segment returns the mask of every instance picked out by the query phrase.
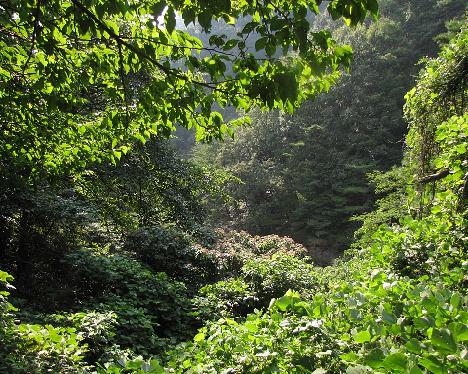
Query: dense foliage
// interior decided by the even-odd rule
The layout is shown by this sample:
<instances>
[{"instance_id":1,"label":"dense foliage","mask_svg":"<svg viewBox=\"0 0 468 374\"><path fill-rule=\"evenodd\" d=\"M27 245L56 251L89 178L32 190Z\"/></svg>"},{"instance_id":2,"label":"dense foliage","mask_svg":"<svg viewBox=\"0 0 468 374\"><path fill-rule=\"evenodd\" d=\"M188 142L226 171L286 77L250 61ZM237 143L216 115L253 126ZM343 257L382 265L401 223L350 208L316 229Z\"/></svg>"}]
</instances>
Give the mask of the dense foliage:
<instances>
[{"instance_id":1,"label":"dense foliage","mask_svg":"<svg viewBox=\"0 0 468 374\"><path fill-rule=\"evenodd\" d=\"M378 21L364 24L350 32L346 27L331 26L331 20L325 17L318 18L316 28L329 24L336 39L353 47L354 54L349 74L345 74L329 92L318 96L315 100L306 102L291 116L274 113L252 113L253 125L239 130L234 141L195 148L195 156L202 164L207 162L228 170L245 183L230 186L231 193L235 198L229 211L223 206L214 207L214 220L258 234L280 233L289 236L315 250L321 262L328 263L348 246L358 225L351 217L370 211L373 207L375 196L366 176L372 171L377 175L401 163L406 127L402 114L405 93L410 89L419 68L415 64L424 56L435 56L438 48L433 38L444 30L444 22L461 15L465 5L464 1L415 0L411 1L381 0L380 5L380 17ZM417 95L418 99L431 105L427 98Z\"/></svg>"},{"instance_id":2,"label":"dense foliage","mask_svg":"<svg viewBox=\"0 0 468 374\"><path fill-rule=\"evenodd\" d=\"M461 9L459 0L435 2L408 1L410 8L390 0L381 2L382 18L374 24L365 14L377 14L376 0L296 1L140 1L0 1L0 269L0 373L16 374L71 373L113 374L128 373L460 373L468 371L467 252L468 143L467 88L468 31L463 17L451 22L448 32L437 38L443 45L437 58L426 59L413 89L402 99L411 79L403 67L435 47L427 43L442 20L434 18L435 9L444 9L448 18ZM228 131L216 110L228 106L249 109L253 106L291 110L338 78L338 66L348 64L351 50L337 42L349 42L357 48L355 70L361 86L348 74L330 94L304 104L296 116L250 111L257 126L241 131L241 137L205 160L205 166L181 158L165 138L174 125L195 126L198 138L210 139ZM370 176L380 197L374 210L361 215L360 239L330 267L317 266L315 259L327 262L332 255L323 249L329 234L339 243L352 229L343 223L343 210L350 214L367 209L368 187L361 178L376 165L386 170L399 160L398 152L380 139L403 136L401 108L408 125L403 161L385 174L375 172ZM220 212L258 227L277 226L292 192L297 200L285 218L298 232L315 236L308 247L282 235L257 235L227 228ZM366 68L393 77L380 91L365 82ZM333 19L343 16L347 25L366 24L352 32L316 15L326 9ZM241 174L213 168L231 155ZM338 180L321 196L317 182L327 184L327 178ZM242 199L229 182L244 180ZM337 102L348 109L338 115L329 108ZM206 219L215 202L219 205L208 224ZM375 156L371 168L363 154ZM237 31L223 37L223 31L232 28ZM240 163L237 154L250 157ZM327 32L335 27L335 39ZM299 223L306 218L309 229ZM247 54L252 47L260 54Z\"/></svg>"},{"instance_id":3,"label":"dense foliage","mask_svg":"<svg viewBox=\"0 0 468 374\"><path fill-rule=\"evenodd\" d=\"M245 121L240 119L227 125L214 105L247 109L255 105L267 108L295 109L304 100L329 86L336 78L340 66L349 66L351 48L337 44L325 29L308 35L311 27L307 13L319 14L321 1L234 1L162 1L158 0L132 1L75 0L46 2L39 0L23 1L1 1L0 16L0 76L1 142L2 158L8 159L25 174L33 176L79 169L91 162L107 159L114 161L127 153L133 140L144 142L153 134L168 134L177 126L195 128L199 139L220 138L234 126ZM332 0L327 7L328 13L353 25L363 21L369 13L377 15L377 0ZM176 26L178 15L186 25L197 24L208 34L214 21L220 21L235 30L236 19L247 17L250 22L231 39L226 40L224 35L213 34L208 45ZM260 61L255 59L245 42L247 38L255 40L255 50L264 50L267 58ZM278 48L285 56L289 50L297 52L280 59L272 57ZM233 67L230 71L225 70L227 63Z\"/></svg>"},{"instance_id":4,"label":"dense foliage","mask_svg":"<svg viewBox=\"0 0 468 374\"><path fill-rule=\"evenodd\" d=\"M434 125L433 142L437 146L430 158L431 164L449 169L449 174L435 180L432 198L424 201L423 215L408 216L401 219L399 224L381 227L368 238L371 244L350 254L351 260L342 262L330 268L318 269L320 285L316 286L312 280L308 282L313 294L309 296L292 291L272 301L267 311L250 314L241 321L226 316L200 329L193 342L180 345L170 352L164 364L166 372L259 372L312 372L317 373L336 372L359 373L383 372L398 373L458 373L467 371L466 343L468 339L468 322L466 310L466 227L465 190L467 170L466 157L468 123L466 115L452 116L449 109L466 111L466 107L458 107L459 102L453 100L450 108L435 104L428 108L425 101L414 100L414 90L407 97L406 112L410 120L412 147L421 147L428 139L412 137L413 132L418 132L419 110L434 120L426 125ZM466 81L462 79L450 79L456 86L449 86L438 74L466 64L467 31L462 31L442 52L440 57L428 62L416 88L425 87L434 99L449 92L457 92L463 96L467 91ZM242 282L236 281L229 286L238 292L230 295L235 303L239 294L250 296ZM424 180L411 177L407 182L416 182L409 188L410 196ZM148 363L149 372L164 372L161 363ZM132 361L128 367L144 367L143 361ZM407 162L412 165L413 148L407 152ZM445 112L446 116L435 117L431 114ZM216 295L224 284L212 289ZM113 372L120 372L117 366L112 366Z\"/></svg>"}]
</instances>

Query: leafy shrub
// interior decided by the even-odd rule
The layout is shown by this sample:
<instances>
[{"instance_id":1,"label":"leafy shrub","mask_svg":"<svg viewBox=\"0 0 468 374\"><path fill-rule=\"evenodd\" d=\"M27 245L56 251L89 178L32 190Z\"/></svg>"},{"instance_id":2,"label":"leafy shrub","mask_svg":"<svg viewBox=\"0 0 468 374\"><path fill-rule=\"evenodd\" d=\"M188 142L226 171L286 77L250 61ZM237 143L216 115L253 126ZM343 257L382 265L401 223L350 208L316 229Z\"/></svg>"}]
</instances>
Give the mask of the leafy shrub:
<instances>
[{"instance_id":1,"label":"leafy shrub","mask_svg":"<svg viewBox=\"0 0 468 374\"><path fill-rule=\"evenodd\" d=\"M271 373L275 372L290 373L301 373L310 372L315 368L322 368L332 372L339 372L342 366L338 357L333 354L339 345L332 338L319 320L305 316L290 314L286 315L278 308L274 307L267 313L259 312L248 316L245 322L240 323L228 318L220 320L201 329L194 339L193 343L186 343L179 346L170 353L170 359L166 364L168 372L221 373ZM291 299L299 300L298 293L290 292L285 296Z\"/></svg>"},{"instance_id":2,"label":"leafy shrub","mask_svg":"<svg viewBox=\"0 0 468 374\"><path fill-rule=\"evenodd\" d=\"M244 316L253 310L258 304L258 299L251 289L250 285L246 283L240 278L235 278L224 281L220 281L214 284L208 285L201 288L198 294L193 300L195 310L194 315L204 321L222 318L220 317Z\"/></svg>"},{"instance_id":3,"label":"leafy shrub","mask_svg":"<svg viewBox=\"0 0 468 374\"><path fill-rule=\"evenodd\" d=\"M183 281L187 284L196 287L200 286L214 280L217 275L215 259L210 254L205 251L201 251L199 246L194 246L186 235L174 229L167 228L160 226L152 226L140 229L129 235L126 240L125 249L131 253L134 253L138 259L151 267L154 271L167 273L171 277Z\"/></svg>"},{"instance_id":4,"label":"leafy shrub","mask_svg":"<svg viewBox=\"0 0 468 374\"><path fill-rule=\"evenodd\" d=\"M394 270L401 274L416 278L424 275L435 276L461 266L464 260L465 244L465 236L462 227L466 225L466 221L458 215L453 215L452 219L448 220L442 216L433 215L419 220L408 218L405 219L404 226L394 228L392 233L388 235L392 248L387 250L391 258L388 259Z\"/></svg>"},{"instance_id":5,"label":"leafy shrub","mask_svg":"<svg viewBox=\"0 0 468 374\"><path fill-rule=\"evenodd\" d=\"M103 313L114 312L116 316L115 336L109 337L111 343L119 345L124 348L131 348L140 353L156 352L161 349L167 339L186 339L193 330L193 319L190 315L190 301L186 288L182 283L171 280L163 273L154 273L146 266L135 260L123 255L100 254L87 250L82 250L68 255L67 260L73 265L79 299L89 300L82 307Z\"/></svg>"},{"instance_id":6,"label":"leafy shrub","mask_svg":"<svg viewBox=\"0 0 468 374\"><path fill-rule=\"evenodd\" d=\"M193 299L195 310L195 315L202 320L216 320L222 317L243 317L257 309L266 308L272 298L281 296L291 287L301 291L305 298L311 297L319 284L314 267L301 259L280 252L273 255L271 259L262 257L255 259L249 259L242 268L239 277L218 282L201 288L197 296Z\"/></svg>"},{"instance_id":7,"label":"leafy shrub","mask_svg":"<svg viewBox=\"0 0 468 374\"><path fill-rule=\"evenodd\" d=\"M401 373L406 372L423 373L423 368L432 373L457 373L466 371L466 360L465 355L468 326L463 298L459 293L446 289L443 284L431 284L425 279L420 282L412 282L405 279L389 279L381 273L374 273L374 286L365 294L367 306L374 304L373 313L368 313L360 320L356 322L351 331L355 343L354 352L341 357L347 361L364 365L371 369L389 373ZM403 293L405 298L400 298ZM380 286L376 287L377 282Z\"/></svg>"},{"instance_id":8,"label":"leafy shrub","mask_svg":"<svg viewBox=\"0 0 468 374\"><path fill-rule=\"evenodd\" d=\"M44 373L48 372L73 373L81 373L84 367L83 357L86 350L86 346L81 344L83 337L72 328L59 328L49 325L41 326L43 325L20 324L17 329L18 337L18 344L12 364L12 369L22 372Z\"/></svg>"},{"instance_id":9,"label":"leafy shrub","mask_svg":"<svg viewBox=\"0 0 468 374\"><path fill-rule=\"evenodd\" d=\"M16 309L9 303L8 298L9 293L7 290L14 287L10 283L14 278L9 274L5 272L0 270L0 315L1 317L0 322L0 326L2 332L8 327L8 323L11 322L12 314L11 312Z\"/></svg>"},{"instance_id":10,"label":"leafy shrub","mask_svg":"<svg viewBox=\"0 0 468 374\"><path fill-rule=\"evenodd\" d=\"M274 235L262 236L253 236L245 232L229 231L218 229L216 233L217 238L214 243L204 246L193 242L192 238L174 229L157 226L152 226L137 230L127 237L125 249L156 271L166 272L169 276L185 282L189 286L194 289L216 280L241 275L243 265L250 259L261 257L266 259L270 258L276 253L283 253L304 258L308 252L302 245L295 243L291 238Z\"/></svg>"},{"instance_id":11,"label":"leafy shrub","mask_svg":"<svg viewBox=\"0 0 468 374\"><path fill-rule=\"evenodd\" d=\"M241 269L248 260L260 257L265 258L270 258L276 253L280 252L301 258L305 258L307 254L307 249L300 244L294 242L291 238L274 235L260 236L253 236L244 231L240 231L217 229L218 239L214 245L205 249L207 252L216 257L218 269L220 276L224 278L237 276L241 274Z\"/></svg>"},{"instance_id":12,"label":"leafy shrub","mask_svg":"<svg viewBox=\"0 0 468 374\"><path fill-rule=\"evenodd\" d=\"M137 356L139 357L129 359L125 358L122 358L116 361L106 363L104 366L99 367L97 372L100 374L124 374L122 373L131 374L146 374L144 373L153 374L163 374L166 372L165 370L158 360L154 359L145 360L142 356Z\"/></svg>"},{"instance_id":13,"label":"leafy shrub","mask_svg":"<svg viewBox=\"0 0 468 374\"><path fill-rule=\"evenodd\" d=\"M8 292L1 290L0 295L0 338L2 343L0 347L0 372L12 373L48 373L52 372L69 373L82 373L87 367L82 359L88 348L83 342L83 336L73 328L56 327L49 325L14 323L12 312L17 311L7 300ZM1 287L12 286L8 283L14 279L7 273L0 271L0 283Z\"/></svg>"},{"instance_id":14,"label":"leafy shrub","mask_svg":"<svg viewBox=\"0 0 468 374\"><path fill-rule=\"evenodd\" d=\"M47 321L53 321L54 324L65 327L72 327L79 333L82 338L82 342L88 347L85 355L85 360L90 363L97 362L102 359L109 360L108 356L112 350L116 348L113 344L115 340L117 320L117 315L111 311L107 312L88 311L84 312L55 314L42 317Z\"/></svg>"},{"instance_id":15,"label":"leafy shrub","mask_svg":"<svg viewBox=\"0 0 468 374\"><path fill-rule=\"evenodd\" d=\"M360 228L356 230L354 236L360 240L353 246L365 246L370 244L370 238L375 231L382 225L389 225L398 223L400 218L404 215L408 209L408 205L406 193L408 176L408 168L402 166L395 167L385 173L379 172L375 172L368 174L369 182L374 186L374 190L379 198L376 202L374 209L370 212L354 216L351 220L364 223Z\"/></svg>"},{"instance_id":16,"label":"leafy shrub","mask_svg":"<svg viewBox=\"0 0 468 374\"><path fill-rule=\"evenodd\" d=\"M376 371L386 373L442 373L458 373L466 371L466 353L468 337L468 321L466 310L468 300L464 294L450 288L451 284L456 285L463 281L468 266L465 262L461 267L444 270L436 276L431 277L425 276L414 279L396 274L387 269L372 268L364 269L346 281L330 279L330 290L318 291L308 300L304 301L297 292L288 291L285 295L273 301L267 313L258 312L250 315L242 322L224 318L201 329L192 343L183 343L169 353L169 360L165 365L168 372L218 373L269 372L311 372L322 373L327 372L371 373ZM385 256L390 233L386 233L381 241L377 242L372 250Z\"/></svg>"},{"instance_id":17,"label":"leafy shrub","mask_svg":"<svg viewBox=\"0 0 468 374\"><path fill-rule=\"evenodd\" d=\"M281 253L273 254L272 259L267 259L249 260L242 269L242 273L246 283L250 285L252 290L262 306L267 306L271 299L282 295L290 288L297 290L307 297L313 294L315 289L318 285L317 277L315 275L316 271L314 267L303 260L292 256Z\"/></svg>"},{"instance_id":18,"label":"leafy shrub","mask_svg":"<svg viewBox=\"0 0 468 374\"><path fill-rule=\"evenodd\" d=\"M7 359L9 354L14 350L15 342L14 343L15 333L14 316L13 312L16 310L8 300L9 293L7 290L13 286L9 283L14 279L11 275L3 271L0 271L0 340L2 343L0 346L0 369L4 369L8 366Z\"/></svg>"}]
</instances>

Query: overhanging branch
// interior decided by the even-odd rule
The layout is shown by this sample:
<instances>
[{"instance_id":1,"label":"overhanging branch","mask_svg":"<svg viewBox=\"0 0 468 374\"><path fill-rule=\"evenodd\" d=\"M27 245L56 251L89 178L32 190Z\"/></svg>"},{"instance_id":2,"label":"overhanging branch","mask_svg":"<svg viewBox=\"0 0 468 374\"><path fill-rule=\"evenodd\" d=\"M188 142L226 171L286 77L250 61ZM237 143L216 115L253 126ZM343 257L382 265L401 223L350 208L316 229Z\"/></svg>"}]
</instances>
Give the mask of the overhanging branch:
<instances>
[{"instance_id":1,"label":"overhanging branch","mask_svg":"<svg viewBox=\"0 0 468 374\"><path fill-rule=\"evenodd\" d=\"M442 169L442 170L436 173L421 177L418 181L419 183L424 184L442 179L449 175L449 169Z\"/></svg>"},{"instance_id":2,"label":"overhanging branch","mask_svg":"<svg viewBox=\"0 0 468 374\"><path fill-rule=\"evenodd\" d=\"M168 76L178 78L195 84L201 86L214 90L221 90L215 86L206 82L202 82L190 79L190 78L183 74L182 74L175 70L167 67L162 64L153 57L148 55L143 51L133 45L125 40L124 38L117 34L109 27L103 22L92 12L78 0L72 0L73 4L78 8L92 20L97 25L103 30L105 30L110 36L113 39L119 44L117 45L125 46L129 50L144 59L149 61L157 67Z\"/></svg>"}]
</instances>

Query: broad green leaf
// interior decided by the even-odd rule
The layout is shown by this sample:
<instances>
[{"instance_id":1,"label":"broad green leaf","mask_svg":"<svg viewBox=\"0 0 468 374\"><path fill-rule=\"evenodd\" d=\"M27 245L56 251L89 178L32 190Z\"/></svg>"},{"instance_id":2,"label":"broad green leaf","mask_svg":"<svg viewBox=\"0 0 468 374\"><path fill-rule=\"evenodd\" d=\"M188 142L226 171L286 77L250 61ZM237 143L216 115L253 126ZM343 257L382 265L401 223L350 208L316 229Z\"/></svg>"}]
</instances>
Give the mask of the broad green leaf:
<instances>
[{"instance_id":1,"label":"broad green leaf","mask_svg":"<svg viewBox=\"0 0 468 374\"><path fill-rule=\"evenodd\" d=\"M408 374L424 374L422 370L417 366L414 366L410 369Z\"/></svg>"},{"instance_id":2,"label":"broad green leaf","mask_svg":"<svg viewBox=\"0 0 468 374\"><path fill-rule=\"evenodd\" d=\"M467 341L468 339L468 326L465 324L456 322L452 322L454 323L449 324L449 329L453 335L456 341L460 342Z\"/></svg>"},{"instance_id":3,"label":"broad green leaf","mask_svg":"<svg viewBox=\"0 0 468 374\"><path fill-rule=\"evenodd\" d=\"M421 365L427 369L432 373L437 374L443 374L447 372L444 368L444 366L442 362L437 358L433 356L429 356L431 357L424 357L419 360L419 364Z\"/></svg>"},{"instance_id":4,"label":"broad green leaf","mask_svg":"<svg viewBox=\"0 0 468 374\"><path fill-rule=\"evenodd\" d=\"M340 355L340 358L345 361L348 362L356 362L359 360L359 356L355 353L354 352L350 352L345 354Z\"/></svg>"},{"instance_id":5,"label":"broad green leaf","mask_svg":"<svg viewBox=\"0 0 468 374\"><path fill-rule=\"evenodd\" d=\"M195 342L199 342L204 340L205 338L205 334L200 332L200 334L199 332L196 336L195 334L194 340Z\"/></svg>"},{"instance_id":6,"label":"broad green leaf","mask_svg":"<svg viewBox=\"0 0 468 374\"><path fill-rule=\"evenodd\" d=\"M405 345L405 346L408 350L409 351L413 353L419 354L422 350L426 348L420 341L414 338L411 338Z\"/></svg>"},{"instance_id":7,"label":"broad green leaf","mask_svg":"<svg viewBox=\"0 0 468 374\"><path fill-rule=\"evenodd\" d=\"M201 26L206 30L209 30L211 27L212 18L212 14L207 11L205 11L198 15L198 21Z\"/></svg>"},{"instance_id":8,"label":"broad green leaf","mask_svg":"<svg viewBox=\"0 0 468 374\"><path fill-rule=\"evenodd\" d=\"M293 305L293 297L288 295L286 295L279 298L276 300L274 305L278 307L281 311L286 311L288 308L289 307Z\"/></svg>"},{"instance_id":9,"label":"broad green leaf","mask_svg":"<svg viewBox=\"0 0 468 374\"><path fill-rule=\"evenodd\" d=\"M431 338L431 343L436 349L441 351L445 353L455 353L457 350L457 345L455 340L450 330L445 328L440 329L434 329Z\"/></svg>"},{"instance_id":10,"label":"broad green leaf","mask_svg":"<svg viewBox=\"0 0 468 374\"><path fill-rule=\"evenodd\" d=\"M266 37L260 37L255 43L255 50L258 51L263 50L268 40L268 38Z\"/></svg>"},{"instance_id":11,"label":"broad green leaf","mask_svg":"<svg viewBox=\"0 0 468 374\"><path fill-rule=\"evenodd\" d=\"M383 363L383 367L384 367L396 373L399 372L405 372L405 370L407 366L408 359L407 358L404 354L400 353L394 353L389 355L384 359Z\"/></svg>"},{"instance_id":12,"label":"broad green leaf","mask_svg":"<svg viewBox=\"0 0 468 374\"><path fill-rule=\"evenodd\" d=\"M164 15L165 25L167 30L171 35L174 30L176 25L176 15L174 9L171 7L169 7L166 12L165 17Z\"/></svg>"},{"instance_id":13,"label":"broad green leaf","mask_svg":"<svg viewBox=\"0 0 468 374\"><path fill-rule=\"evenodd\" d=\"M377 348L375 349L374 349L364 356L364 363L369 366L373 368L378 368L382 367L385 356L382 350L378 348Z\"/></svg>"},{"instance_id":14,"label":"broad green leaf","mask_svg":"<svg viewBox=\"0 0 468 374\"><path fill-rule=\"evenodd\" d=\"M353 335L354 341L358 343L362 343L369 342L371 339L371 335L368 330L363 330Z\"/></svg>"},{"instance_id":15,"label":"broad green leaf","mask_svg":"<svg viewBox=\"0 0 468 374\"><path fill-rule=\"evenodd\" d=\"M238 45L239 40L235 39L230 39L224 44L223 49L225 51L231 50L232 49Z\"/></svg>"}]
</instances>

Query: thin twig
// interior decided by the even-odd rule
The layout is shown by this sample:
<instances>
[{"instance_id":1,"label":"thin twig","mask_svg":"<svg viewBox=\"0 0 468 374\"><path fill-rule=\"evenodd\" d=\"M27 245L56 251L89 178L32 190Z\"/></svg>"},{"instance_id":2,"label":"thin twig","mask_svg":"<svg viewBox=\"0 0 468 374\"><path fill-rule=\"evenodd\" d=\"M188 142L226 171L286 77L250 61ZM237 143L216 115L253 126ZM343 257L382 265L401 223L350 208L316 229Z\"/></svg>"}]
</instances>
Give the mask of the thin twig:
<instances>
[{"instance_id":1,"label":"thin twig","mask_svg":"<svg viewBox=\"0 0 468 374\"><path fill-rule=\"evenodd\" d=\"M74 4L84 13L111 36L117 43L123 45L129 50L141 57L149 61L157 67L164 73L169 77L175 77L185 81L217 91L226 92L223 90L218 88L214 85L206 82L196 81L191 79L187 76L171 68L166 67L154 58L148 55L133 45L129 43L123 39L118 35L87 8L77 0L72 0L73 4Z\"/></svg>"},{"instance_id":2,"label":"thin twig","mask_svg":"<svg viewBox=\"0 0 468 374\"><path fill-rule=\"evenodd\" d=\"M34 15L34 24L32 36L31 41L31 47L26 61L23 66L22 71L22 75L24 75L24 73L32 57L35 48L37 36L39 25L39 20L40 10L41 4L43 0L37 0L37 2Z\"/></svg>"},{"instance_id":3,"label":"thin twig","mask_svg":"<svg viewBox=\"0 0 468 374\"><path fill-rule=\"evenodd\" d=\"M128 95L127 88L125 80L124 64L123 59L122 45L118 43L119 59L119 69L120 77L122 84L124 96L125 112L126 112L127 128L128 128L130 124L129 108Z\"/></svg>"}]
</instances>

